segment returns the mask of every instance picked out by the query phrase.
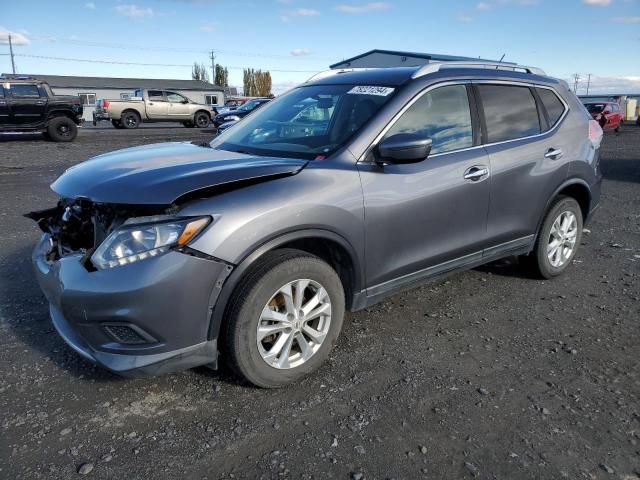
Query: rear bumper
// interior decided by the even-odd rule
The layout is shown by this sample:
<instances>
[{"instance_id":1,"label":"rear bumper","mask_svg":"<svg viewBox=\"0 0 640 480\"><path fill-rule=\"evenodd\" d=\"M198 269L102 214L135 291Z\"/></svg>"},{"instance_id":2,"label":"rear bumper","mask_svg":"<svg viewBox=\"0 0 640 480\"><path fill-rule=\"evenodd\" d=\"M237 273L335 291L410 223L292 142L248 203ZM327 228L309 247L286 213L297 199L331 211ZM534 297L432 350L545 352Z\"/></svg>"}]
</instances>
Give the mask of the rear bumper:
<instances>
[{"instance_id":1,"label":"rear bumper","mask_svg":"<svg viewBox=\"0 0 640 480\"><path fill-rule=\"evenodd\" d=\"M46 260L46 254L50 251L49 235L45 234L35 247L32 259L37 280L50 305L50 315L55 328L66 343L83 357L117 374L128 376L147 376L185 369L204 364L215 364L217 360L216 340L207 338L211 312L223 281L230 272L226 264L173 251L161 256L106 270L88 271L83 264L81 255L71 255L54 262Z\"/></svg>"},{"instance_id":2,"label":"rear bumper","mask_svg":"<svg viewBox=\"0 0 640 480\"><path fill-rule=\"evenodd\" d=\"M93 115L93 123L94 127L96 125L98 121L106 121L110 120L110 117L108 113L104 112L96 112L94 111L92 115Z\"/></svg>"}]
</instances>

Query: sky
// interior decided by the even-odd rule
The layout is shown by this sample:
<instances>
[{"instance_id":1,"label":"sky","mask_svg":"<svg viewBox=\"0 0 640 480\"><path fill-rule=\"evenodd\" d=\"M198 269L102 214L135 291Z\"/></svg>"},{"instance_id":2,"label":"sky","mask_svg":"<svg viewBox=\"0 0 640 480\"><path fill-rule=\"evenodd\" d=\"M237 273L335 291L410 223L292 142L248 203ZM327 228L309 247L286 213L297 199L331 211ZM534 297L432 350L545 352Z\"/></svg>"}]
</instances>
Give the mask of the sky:
<instances>
[{"instance_id":1,"label":"sky","mask_svg":"<svg viewBox=\"0 0 640 480\"><path fill-rule=\"evenodd\" d=\"M327 69L328 65L375 48L499 59L543 68L550 75L573 82L572 75L581 76L578 93L585 93L587 75L591 73L590 93L640 93L640 0L391 0L370 2L358 0L141 0L0 0L0 72L11 72L7 35L12 35L17 73L183 79L191 78L191 66L195 61L210 67L209 51L214 51L215 61L229 68L231 85L242 87L242 67L258 68L271 71L275 94L280 93L306 80L315 72Z\"/></svg>"}]
</instances>

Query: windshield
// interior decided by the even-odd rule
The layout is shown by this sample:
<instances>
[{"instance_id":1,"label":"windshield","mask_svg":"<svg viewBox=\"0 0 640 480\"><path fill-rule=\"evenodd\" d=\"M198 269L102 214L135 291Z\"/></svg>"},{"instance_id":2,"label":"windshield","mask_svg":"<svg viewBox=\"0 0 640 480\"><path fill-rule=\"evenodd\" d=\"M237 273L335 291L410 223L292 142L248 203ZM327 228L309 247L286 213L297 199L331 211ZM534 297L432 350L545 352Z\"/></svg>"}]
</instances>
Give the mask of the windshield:
<instances>
[{"instance_id":1,"label":"windshield","mask_svg":"<svg viewBox=\"0 0 640 480\"><path fill-rule=\"evenodd\" d=\"M317 85L297 88L282 96L257 110L233 128L226 131L211 142L212 148L268 156L281 156L314 159L325 158L337 150L376 113L392 96L394 89L387 87L370 87L347 85Z\"/></svg>"},{"instance_id":2,"label":"windshield","mask_svg":"<svg viewBox=\"0 0 640 480\"><path fill-rule=\"evenodd\" d=\"M603 111L606 105L602 104L586 104L586 107L589 113L599 113Z\"/></svg>"}]
</instances>

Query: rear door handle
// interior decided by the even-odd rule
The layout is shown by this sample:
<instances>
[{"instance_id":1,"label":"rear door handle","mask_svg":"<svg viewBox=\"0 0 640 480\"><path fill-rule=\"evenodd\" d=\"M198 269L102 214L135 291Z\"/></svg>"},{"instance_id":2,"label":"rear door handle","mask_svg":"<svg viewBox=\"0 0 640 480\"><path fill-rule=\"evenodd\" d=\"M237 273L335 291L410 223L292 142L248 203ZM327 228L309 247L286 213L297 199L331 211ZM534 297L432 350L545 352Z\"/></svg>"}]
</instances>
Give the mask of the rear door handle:
<instances>
[{"instance_id":1,"label":"rear door handle","mask_svg":"<svg viewBox=\"0 0 640 480\"><path fill-rule=\"evenodd\" d=\"M489 175L489 169L485 166L479 165L477 166L473 166L466 170L463 177L466 180L477 181Z\"/></svg>"},{"instance_id":2,"label":"rear door handle","mask_svg":"<svg viewBox=\"0 0 640 480\"><path fill-rule=\"evenodd\" d=\"M561 149L557 149L551 148L544 154L545 158L548 158L554 160L561 158L563 153Z\"/></svg>"}]
</instances>

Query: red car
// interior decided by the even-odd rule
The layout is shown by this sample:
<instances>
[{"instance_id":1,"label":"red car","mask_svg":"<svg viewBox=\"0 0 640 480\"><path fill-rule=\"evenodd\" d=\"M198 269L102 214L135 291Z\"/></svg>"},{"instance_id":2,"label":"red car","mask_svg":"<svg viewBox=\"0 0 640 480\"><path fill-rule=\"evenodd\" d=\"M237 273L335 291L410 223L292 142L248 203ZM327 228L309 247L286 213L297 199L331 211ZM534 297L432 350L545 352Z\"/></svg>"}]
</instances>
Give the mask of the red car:
<instances>
[{"instance_id":1,"label":"red car","mask_svg":"<svg viewBox=\"0 0 640 480\"><path fill-rule=\"evenodd\" d=\"M590 114L591 114L594 120L598 121L603 130L609 130L613 129L617 133L622 123L623 123L624 117L623 111L619 104L614 102L594 102L592 103L586 103L585 106Z\"/></svg>"}]
</instances>

